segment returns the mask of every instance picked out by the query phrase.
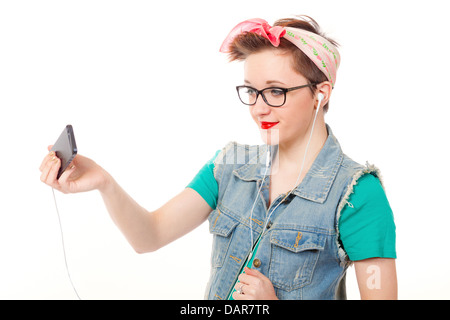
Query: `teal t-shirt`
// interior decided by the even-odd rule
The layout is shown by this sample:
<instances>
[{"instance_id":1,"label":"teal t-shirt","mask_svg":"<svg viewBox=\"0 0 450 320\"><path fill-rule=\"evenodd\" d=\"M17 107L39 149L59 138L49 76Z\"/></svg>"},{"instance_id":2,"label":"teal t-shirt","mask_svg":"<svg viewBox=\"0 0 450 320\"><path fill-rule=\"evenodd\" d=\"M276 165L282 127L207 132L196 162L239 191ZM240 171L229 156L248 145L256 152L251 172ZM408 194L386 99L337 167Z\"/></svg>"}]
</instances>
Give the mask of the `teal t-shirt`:
<instances>
[{"instance_id":1,"label":"teal t-shirt","mask_svg":"<svg viewBox=\"0 0 450 320\"><path fill-rule=\"evenodd\" d=\"M353 193L349 197L347 203L342 210L339 222L340 240L350 260L355 261L378 257L381 258L396 258L395 240L396 240L394 219L393 214L384 190L378 178L370 174L366 174L359 178L353 189ZM219 149L212 159L208 161L189 184L187 187L191 188L198 192L213 210L217 207L218 185L214 175L214 161L220 151Z\"/></svg>"}]
</instances>

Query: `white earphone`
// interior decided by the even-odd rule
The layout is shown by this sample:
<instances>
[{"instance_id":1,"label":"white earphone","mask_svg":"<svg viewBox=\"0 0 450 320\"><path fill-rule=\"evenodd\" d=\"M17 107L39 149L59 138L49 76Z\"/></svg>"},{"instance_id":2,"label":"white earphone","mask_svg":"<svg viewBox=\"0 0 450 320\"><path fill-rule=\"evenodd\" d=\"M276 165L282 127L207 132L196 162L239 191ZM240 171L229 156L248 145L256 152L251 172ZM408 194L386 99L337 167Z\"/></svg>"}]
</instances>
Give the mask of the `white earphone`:
<instances>
[{"instance_id":1,"label":"white earphone","mask_svg":"<svg viewBox=\"0 0 450 320\"><path fill-rule=\"evenodd\" d=\"M317 114L321 106L321 104L323 100L325 97L323 93L319 93L318 96L318 105L316 110L316 114Z\"/></svg>"}]
</instances>

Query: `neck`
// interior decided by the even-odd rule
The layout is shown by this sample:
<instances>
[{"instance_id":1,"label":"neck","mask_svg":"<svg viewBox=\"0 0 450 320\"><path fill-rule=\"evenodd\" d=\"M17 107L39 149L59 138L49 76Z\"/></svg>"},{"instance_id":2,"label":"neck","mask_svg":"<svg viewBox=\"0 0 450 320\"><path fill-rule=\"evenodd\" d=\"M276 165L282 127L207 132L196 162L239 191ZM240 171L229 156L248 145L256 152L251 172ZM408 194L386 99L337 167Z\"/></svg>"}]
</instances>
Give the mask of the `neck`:
<instances>
[{"instance_id":1,"label":"neck","mask_svg":"<svg viewBox=\"0 0 450 320\"><path fill-rule=\"evenodd\" d=\"M280 169L284 170L285 169L289 171L295 171L299 173L303 160L310 135L310 127L303 139L299 139L295 141L283 143L279 145L279 160ZM326 141L328 136L327 130L324 121L319 121L318 118L308 148L304 166L302 176L306 174L316 158Z\"/></svg>"}]
</instances>

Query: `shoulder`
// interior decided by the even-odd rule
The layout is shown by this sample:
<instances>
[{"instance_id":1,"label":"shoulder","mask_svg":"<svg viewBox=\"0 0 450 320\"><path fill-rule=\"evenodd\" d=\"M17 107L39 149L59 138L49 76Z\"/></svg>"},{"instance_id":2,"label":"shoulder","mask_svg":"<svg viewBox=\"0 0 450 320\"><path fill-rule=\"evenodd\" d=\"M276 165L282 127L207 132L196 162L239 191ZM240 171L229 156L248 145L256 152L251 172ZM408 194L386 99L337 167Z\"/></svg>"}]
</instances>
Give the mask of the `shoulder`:
<instances>
[{"instance_id":1,"label":"shoulder","mask_svg":"<svg viewBox=\"0 0 450 320\"><path fill-rule=\"evenodd\" d=\"M343 159L341 165L341 171L347 175L352 177L356 174L355 173L360 171L364 169L363 165L355 161L351 158L345 154L343 154Z\"/></svg>"},{"instance_id":2,"label":"shoulder","mask_svg":"<svg viewBox=\"0 0 450 320\"><path fill-rule=\"evenodd\" d=\"M361 176L357 181L357 185L355 185L354 189L359 191L361 190L365 192L363 193L358 192L358 194L360 198L362 194L379 195L380 193L384 194L384 192L381 181L376 174L376 172L369 172L371 173L366 173Z\"/></svg>"},{"instance_id":3,"label":"shoulder","mask_svg":"<svg viewBox=\"0 0 450 320\"><path fill-rule=\"evenodd\" d=\"M347 205L352 208L360 208L365 206L372 208L389 208L389 205L386 194L381 181L376 175L374 171L369 173L365 173L357 179L352 191L352 192L347 199Z\"/></svg>"},{"instance_id":4,"label":"shoulder","mask_svg":"<svg viewBox=\"0 0 450 320\"><path fill-rule=\"evenodd\" d=\"M353 189L353 193L348 198L342 211L339 223L340 227L340 237L346 252L351 260L361 260L374 257L395 258L395 226L393 213L380 180L374 174L366 173L359 178Z\"/></svg>"},{"instance_id":5,"label":"shoulder","mask_svg":"<svg viewBox=\"0 0 450 320\"><path fill-rule=\"evenodd\" d=\"M347 184L346 188L343 195L344 199L354 192L355 185L359 183L362 178L365 184L379 184L384 190L384 187L380 169L374 165L367 162L363 165L351 159L351 158L344 154L343 160L341 166L342 173L346 176Z\"/></svg>"}]
</instances>

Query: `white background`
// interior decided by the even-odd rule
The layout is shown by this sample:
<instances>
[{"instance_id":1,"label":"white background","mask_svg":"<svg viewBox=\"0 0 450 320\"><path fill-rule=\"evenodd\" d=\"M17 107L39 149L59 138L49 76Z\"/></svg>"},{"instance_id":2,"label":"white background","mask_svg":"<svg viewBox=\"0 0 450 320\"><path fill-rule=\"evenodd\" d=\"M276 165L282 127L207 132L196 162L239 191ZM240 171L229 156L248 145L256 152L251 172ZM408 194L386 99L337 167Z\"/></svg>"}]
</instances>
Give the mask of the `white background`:
<instances>
[{"instance_id":1,"label":"white background","mask_svg":"<svg viewBox=\"0 0 450 320\"><path fill-rule=\"evenodd\" d=\"M234 86L242 83L242 64L229 62L218 50L224 38L237 23L249 18L260 17L270 22L297 14L307 14L316 19L326 33L341 44L342 63L326 120L339 140L346 154L362 164L367 160L381 169L397 227L399 299L450 299L449 213L448 124L449 45L448 34L450 27L444 1L263 1L23 1L0 1L0 299L75 299L65 268L58 221L50 188L40 182L38 166L67 123L73 124L80 154L89 156L109 171L131 196L149 210L157 208L183 189L208 159L231 139L244 143L260 143L258 130L237 98ZM206 223L188 235L155 253L139 255L134 252L110 219L97 192L72 195L57 194L72 278L82 299L202 299L209 273L211 238ZM348 294L350 299L359 299L353 268L348 273Z\"/></svg>"}]
</instances>

